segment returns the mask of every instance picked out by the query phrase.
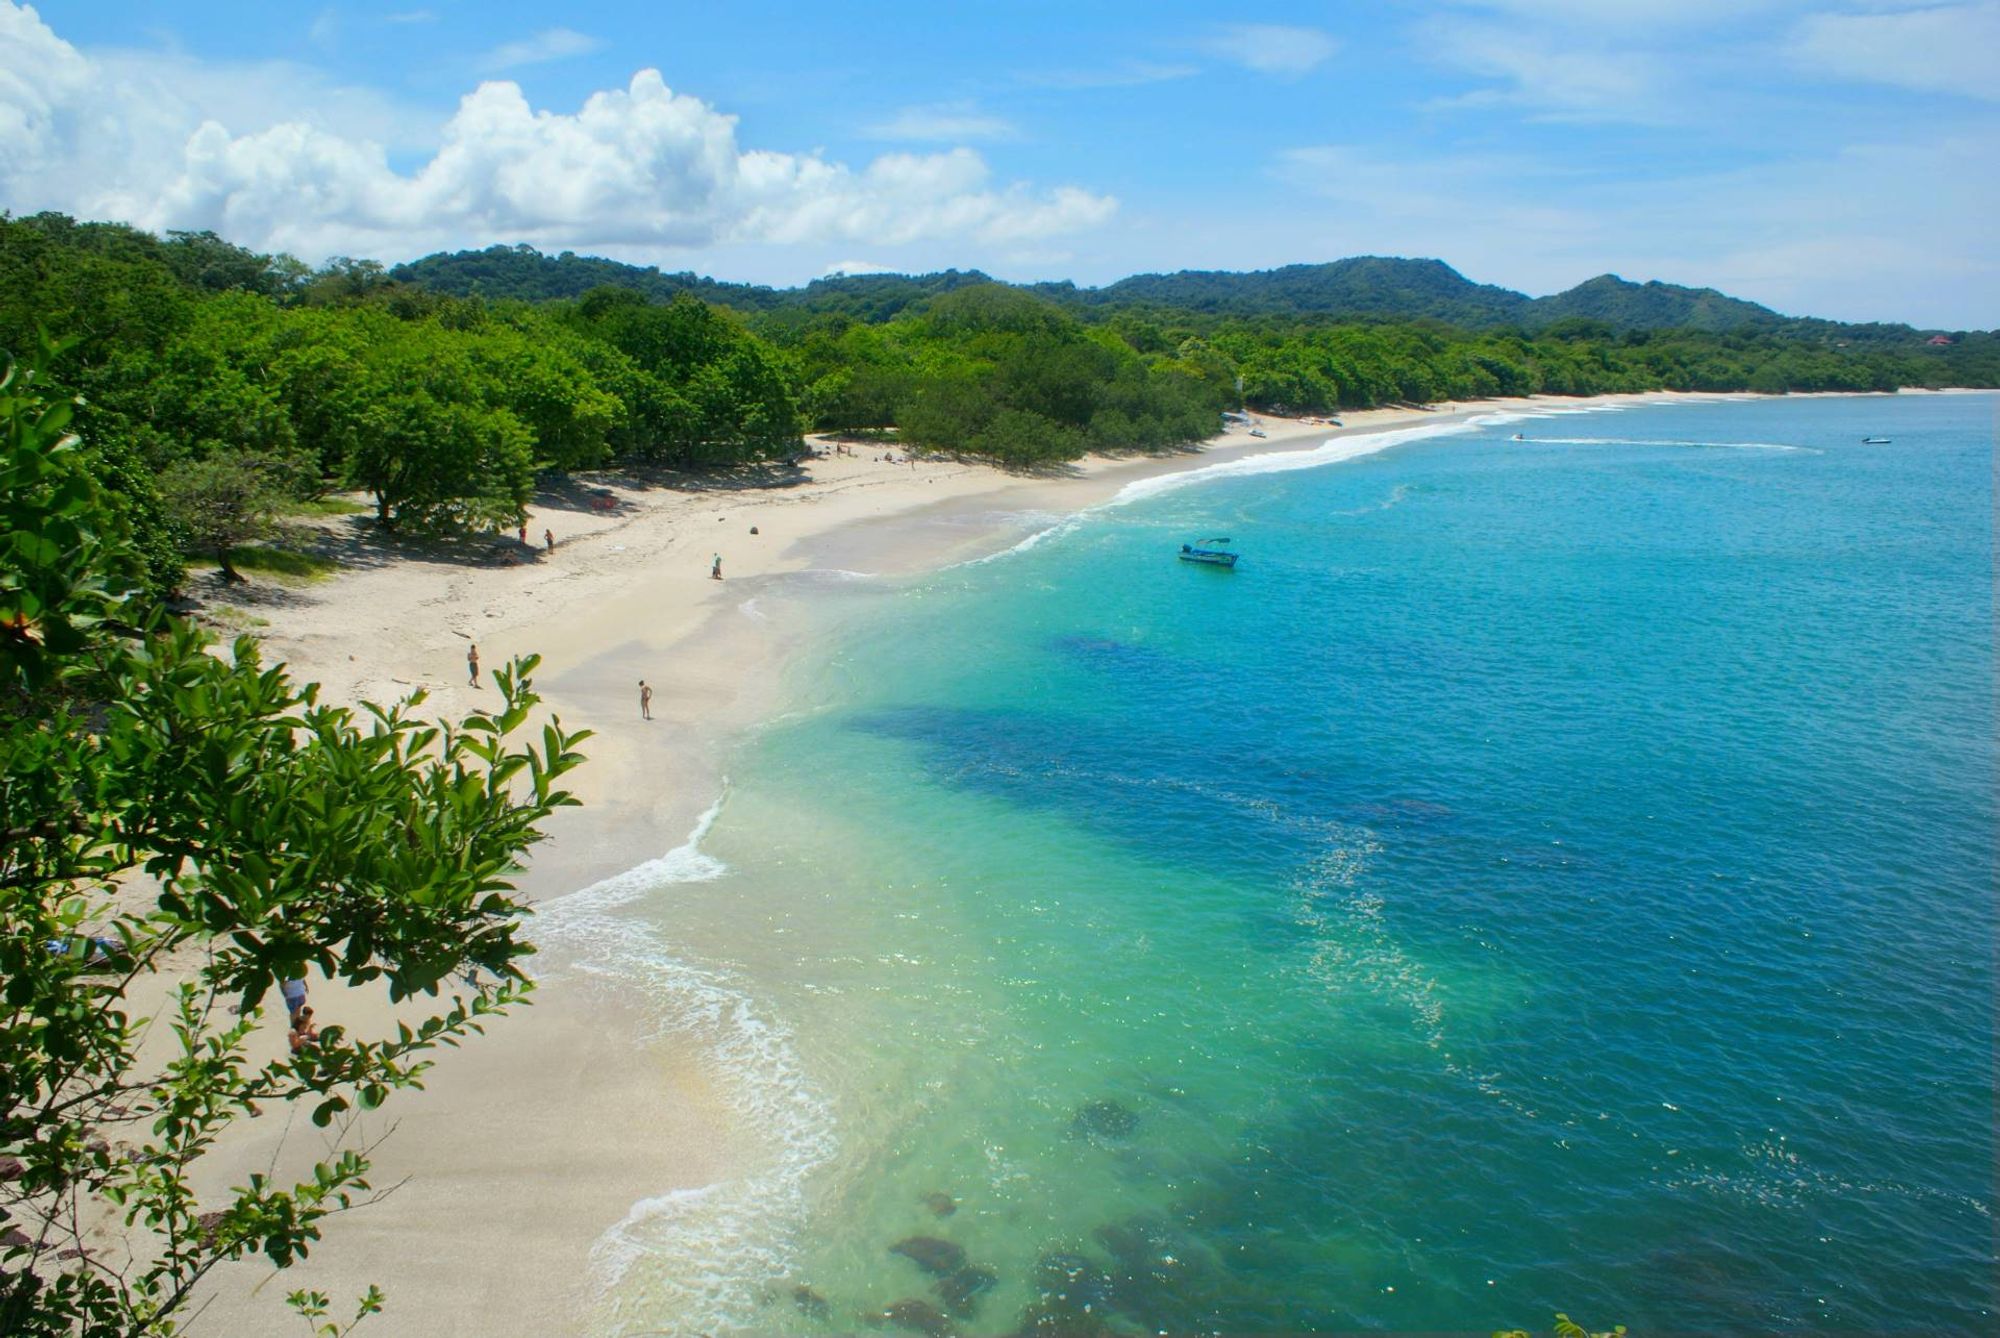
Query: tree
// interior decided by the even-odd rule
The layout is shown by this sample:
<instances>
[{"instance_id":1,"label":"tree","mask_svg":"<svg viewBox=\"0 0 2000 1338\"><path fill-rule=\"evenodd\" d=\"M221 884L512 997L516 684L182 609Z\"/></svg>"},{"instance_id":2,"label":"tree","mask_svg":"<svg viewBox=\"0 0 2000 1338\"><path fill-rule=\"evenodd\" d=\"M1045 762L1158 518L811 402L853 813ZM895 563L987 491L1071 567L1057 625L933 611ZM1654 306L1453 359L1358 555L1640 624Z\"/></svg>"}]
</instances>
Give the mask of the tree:
<instances>
[{"instance_id":1,"label":"tree","mask_svg":"<svg viewBox=\"0 0 2000 1338\"><path fill-rule=\"evenodd\" d=\"M276 515L288 491L283 482L286 472L282 463L270 456L230 452L176 465L161 475L161 495L193 550L213 555L226 581L242 580L231 561L232 550L273 533Z\"/></svg>"},{"instance_id":2,"label":"tree","mask_svg":"<svg viewBox=\"0 0 2000 1338\"><path fill-rule=\"evenodd\" d=\"M440 533L508 527L520 515L533 491L533 435L510 410L497 404L503 391L479 366L468 347L475 337L428 324L408 326L392 321L375 330L363 356L363 393L358 397L359 420L347 464L349 482L375 494L378 519L385 528Z\"/></svg>"},{"instance_id":3,"label":"tree","mask_svg":"<svg viewBox=\"0 0 2000 1338\"><path fill-rule=\"evenodd\" d=\"M0 1159L0 1331L12 1335L167 1335L194 1288L215 1264L259 1252L284 1268L318 1243L325 1219L369 1194L367 1150L338 1146L297 1184L254 1174L226 1195L197 1198L193 1168L259 1104L304 1102L322 1127L421 1083L429 1050L463 1040L529 992L513 874L551 812L576 801L560 787L583 736L548 720L537 744L515 742L536 707L528 658L496 674L499 708L436 726L413 718L421 694L392 707L330 708L242 640L223 656L189 623L143 610L136 594L139 563L67 429L71 409L10 370L0 396L0 832ZM386 991L393 1001L431 999L426 1016L378 1039L330 1027L287 1059L255 1063L248 1048L278 984L316 977ZM131 1243L115 1258L93 1252L82 1231L94 1214L116 1214ZM313 1318L326 1299L298 1292L293 1306ZM147 1063L138 1048L150 1020L158 1023ZM150 996L167 1000L154 1020L137 1014Z\"/></svg>"}]
</instances>

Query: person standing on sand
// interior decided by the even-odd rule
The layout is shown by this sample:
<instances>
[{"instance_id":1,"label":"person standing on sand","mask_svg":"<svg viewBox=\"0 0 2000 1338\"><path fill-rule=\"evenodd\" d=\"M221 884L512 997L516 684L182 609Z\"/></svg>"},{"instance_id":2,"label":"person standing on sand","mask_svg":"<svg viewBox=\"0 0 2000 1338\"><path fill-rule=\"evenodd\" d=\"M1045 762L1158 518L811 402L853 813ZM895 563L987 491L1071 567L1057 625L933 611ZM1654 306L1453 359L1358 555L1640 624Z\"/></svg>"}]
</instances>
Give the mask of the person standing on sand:
<instances>
[{"instance_id":1,"label":"person standing on sand","mask_svg":"<svg viewBox=\"0 0 2000 1338\"><path fill-rule=\"evenodd\" d=\"M718 580L723 579L722 570L722 562L719 553L714 556L711 571L711 578Z\"/></svg>"},{"instance_id":2,"label":"person standing on sand","mask_svg":"<svg viewBox=\"0 0 2000 1338\"><path fill-rule=\"evenodd\" d=\"M545 528L544 537L546 551L552 552L556 546L552 531L552 529Z\"/></svg>"},{"instance_id":3,"label":"person standing on sand","mask_svg":"<svg viewBox=\"0 0 2000 1338\"><path fill-rule=\"evenodd\" d=\"M518 538L520 543L524 545L528 543L527 521L524 517L520 523L518 531Z\"/></svg>"},{"instance_id":4,"label":"person standing on sand","mask_svg":"<svg viewBox=\"0 0 2000 1338\"><path fill-rule=\"evenodd\" d=\"M286 979L281 982L281 993L287 1009L288 1017L295 1027L300 1013L305 1009L307 996L307 982L302 978Z\"/></svg>"},{"instance_id":5,"label":"person standing on sand","mask_svg":"<svg viewBox=\"0 0 2000 1338\"><path fill-rule=\"evenodd\" d=\"M654 692L644 680L639 680L639 697L643 720L652 720L650 705Z\"/></svg>"},{"instance_id":6,"label":"person standing on sand","mask_svg":"<svg viewBox=\"0 0 2000 1338\"><path fill-rule=\"evenodd\" d=\"M480 687L479 679L480 665L476 644L469 647L467 658L470 685L474 687Z\"/></svg>"}]
</instances>

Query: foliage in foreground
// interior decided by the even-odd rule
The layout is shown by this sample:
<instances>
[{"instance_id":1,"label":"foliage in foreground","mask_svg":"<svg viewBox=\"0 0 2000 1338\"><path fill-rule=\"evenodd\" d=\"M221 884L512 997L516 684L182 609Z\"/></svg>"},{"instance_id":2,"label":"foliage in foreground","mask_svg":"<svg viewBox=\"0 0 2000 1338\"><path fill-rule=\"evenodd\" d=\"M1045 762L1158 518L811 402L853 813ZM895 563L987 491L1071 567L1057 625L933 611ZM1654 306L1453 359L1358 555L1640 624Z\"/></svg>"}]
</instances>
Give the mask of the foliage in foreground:
<instances>
[{"instance_id":1,"label":"foliage in foreground","mask_svg":"<svg viewBox=\"0 0 2000 1338\"><path fill-rule=\"evenodd\" d=\"M1593 1332L1574 1322L1565 1314L1557 1312L1552 1332L1555 1338L1620 1338L1627 1333L1625 1325L1618 1325L1606 1332ZM1521 1329L1502 1331L1495 1331L1492 1338L1534 1338L1530 1331Z\"/></svg>"},{"instance_id":2,"label":"foliage in foreground","mask_svg":"<svg viewBox=\"0 0 2000 1338\"><path fill-rule=\"evenodd\" d=\"M10 1335L165 1335L204 1276L219 1263L260 1253L281 1268L307 1255L329 1214L367 1200L369 1151L342 1143L295 1183L255 1173L226 1194L197 1194L196 1168L241 1119L297 1101L324 1127L421 1083L431 1049L458 1043L528 994L522 916L511 879L549 814L575 800L559 786L584 735L547 722L537 742L517 743L536 704L526 659L495 675L499 708L435 726L411 716L421 698L355 712L322 704L243 640L222 655L190 624L147 612L138 591L142 561L67 430L74 408L9 369L0 396L0 954L0 1331ZM430 1000L390 1037L363 1037L330 1025L298 1053L271 1060L281 981L303 978L385 990L392 1001ZM324 1318L325 1300L305 1293L293 1306L310 1321Z\"/></svg>"}]
</instances>

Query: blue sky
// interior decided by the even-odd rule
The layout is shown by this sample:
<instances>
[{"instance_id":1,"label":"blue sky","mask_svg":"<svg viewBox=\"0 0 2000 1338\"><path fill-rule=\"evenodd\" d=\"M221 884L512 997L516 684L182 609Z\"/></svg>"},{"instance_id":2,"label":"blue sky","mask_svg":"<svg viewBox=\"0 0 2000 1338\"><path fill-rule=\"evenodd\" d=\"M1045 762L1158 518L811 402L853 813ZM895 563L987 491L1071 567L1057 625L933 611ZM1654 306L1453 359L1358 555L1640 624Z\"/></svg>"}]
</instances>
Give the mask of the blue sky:
<instances>
[{"instance_id":1,"label":"blue sky","mask_svg":"<svg viewBox=\"0 0 2000 1338\"><path fill-rule=\"evenodd\" d=\"M256 248L401 260L437 249L521 241L745 280L795 284L837 268L979 267L1004 277L1103 283L1145 269L1264 267L1367 253L1438 256L1475 279L1545 294L1602 272L1712 286L1796 313L1962 327L2000 326L2000 77L2000 0L1918 5L1904 0L1490 0L1276 5L1254 11L1172 3L778 5L617 2L564 8L455 0L310 5L0 2L0 206L214 230Z\"/></svg>"}]
</instances>

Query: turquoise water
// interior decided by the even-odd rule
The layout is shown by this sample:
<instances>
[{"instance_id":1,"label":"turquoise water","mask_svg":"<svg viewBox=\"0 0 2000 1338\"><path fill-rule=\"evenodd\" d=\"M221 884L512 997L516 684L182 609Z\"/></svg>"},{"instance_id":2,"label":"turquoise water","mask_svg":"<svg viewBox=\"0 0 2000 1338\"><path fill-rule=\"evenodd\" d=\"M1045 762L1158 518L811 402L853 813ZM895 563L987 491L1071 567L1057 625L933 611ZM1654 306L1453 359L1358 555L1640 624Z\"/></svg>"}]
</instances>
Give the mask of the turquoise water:
<instances>
[{"instance_id":1,"label":"turquoise water","mask_svg":"<svg viewBox=\"0 0 2000 1338\"><path fill-rule=\"evenodd\" d=\"M615 1312L627 1326L846 1332L901 1300L950 1309L934 1278L889 1246L925 1234L966 1251L959 1331L1439 1330L1546 1324L1550 1311L1653 1330L1987 1330L1993 1269L1993 398L1955 395L1680 405L1502 421L1321 468L1211 475L1086 516L1016 553L909 582L805 581L771 597L831 629L794 675L798 708L743 748L712 829L628 889L646 947L621 969L654 972L673 1022L714 1044L716 1083L740 1111L748 1174L705 1195L643 1203L608 1251ZM1247 555L1233 574L1173 562L1179 542L1227 533Z\"/></svg>"}]
</instances>

